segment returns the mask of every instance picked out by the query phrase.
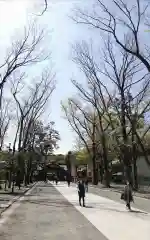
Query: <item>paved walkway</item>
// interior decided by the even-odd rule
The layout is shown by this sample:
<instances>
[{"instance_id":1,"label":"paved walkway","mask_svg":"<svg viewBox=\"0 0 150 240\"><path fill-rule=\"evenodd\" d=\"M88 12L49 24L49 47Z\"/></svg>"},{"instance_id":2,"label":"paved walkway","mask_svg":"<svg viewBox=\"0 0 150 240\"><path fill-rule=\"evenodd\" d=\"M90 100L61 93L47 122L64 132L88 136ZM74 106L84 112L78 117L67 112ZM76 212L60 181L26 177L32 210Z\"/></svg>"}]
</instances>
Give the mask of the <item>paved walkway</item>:
<instances>
[{"instance_id":1,"label":"paved walkway","mask_svg":"<svg viewBox=\"0 0 150 240\"><path fill-rule=\"evenodd\" d=\"M121 193L116 191L113 191L109 189L103 188L97 188L94 186L89 186L89 192L100 196L103 197L113 200L117 202L123 203L123 201L119 198L121 197ZM132 204L135 208L142 209L140 210L146 211L150 213L150 200L145 198L134 196L134 204Z\"/></svg>"},{"instance_id":2,"label":"paved walkway","mask_svg":"<svg viewBox=\"0 0 150 240\"><path fill-rule=\"evenodd\" d=\"M76 187L67 188L65 184L60 184L55 187L74 207L100 231L107 239L112 240L132 240L134 239L139 240L143 239L148 240L150 239L150 214L139 209L134 208L132 212L128 212L125 208L124 204L90 193L87 194L86 201L87 208L82 208L78 206L78 202L77 191Z\"/></svg>"},{"instance_id":3,"label":"paved walkway","mask_svg":"<svg viewBox=\"0 0 150 240\"><path fill-rule=\"evenodd\" d=\"M38 183L27 196L22 197L20 201L16 203L14 203L12 207L4 212L0 221L0 239L3 240L35 240L50 240L48 239L57 240L132 240L150 240L150 215L146 211L142 211L138 209L133 209L133 212L128 212L123 204L117 202L101 196L90 193L87 194L86 199L86 208L80 207L78 203L78 198L76 186L67 187L67 183L60 183L56 186L53 184Z\"/></svg>"},{"instance_id":4,"label":"paved walkway","mask_svg":"<svg viewBox=\"0 0 150 240\"><path fill-rule=\"evenodd\" d=\"M104 187L104 184L103 186L100 182L99 184L95 186L90 184L93 187L102 189L106 190L107 189L110 191L121 192L123 191L125 185L121 184L119 184L111 183L111 188L108 188ZM150 185L148 186L140 186L140 188L138 192L133 192L133 195L137 197L140 197L150 199Z\"/></svg>"},{"instance_id":5,"label":"paved walkway","mask_svg":"<svg viewBox=\"0 0 150 240\"><path fill-rule=\"evenodd\" d=\"M102 235L87 219L62 196L51 184L40 183L34 189L29 196L22 199L20 206L15 207L15 211L11 215L9 219L0 227L0 239L3 240L35 240L86 240L106 240L108 239Z\"/></svg>"}]
</instances>

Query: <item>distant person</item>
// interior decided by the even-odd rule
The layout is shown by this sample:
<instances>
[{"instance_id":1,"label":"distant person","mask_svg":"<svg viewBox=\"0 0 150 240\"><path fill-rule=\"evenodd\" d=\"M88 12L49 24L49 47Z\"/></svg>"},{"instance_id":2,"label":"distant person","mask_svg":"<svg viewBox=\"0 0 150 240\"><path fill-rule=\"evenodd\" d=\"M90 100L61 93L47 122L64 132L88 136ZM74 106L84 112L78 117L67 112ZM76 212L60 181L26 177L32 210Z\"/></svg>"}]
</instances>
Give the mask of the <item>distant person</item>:
<instances>
[{"instance_id":1,"label":"distant person","mask_svg":"<svg viewBox=\"0 0 150 240\"><path fill-rule=\"evenodd\" d=\"M55 179L56 186L58 183L58 176L56 174Z\"/></svg>"},{"instance_id":2,"label":"distant person","mask_svg":"<svg viewBox=\"0 0 150 240\"><path fill-rule=\"evenodd\" d=\"M78 189L79 203L81 207L81 199L83 203L83 207L85 207L85 190L84 181L79 181L78 185Z\"/></svg>"},{"instance_id":3,"label":"distant person","mask_svg":"<svg viewBox=\"0 0 150 240\"><path fill-rule=\"evenodd\" d=\"M68 185L69 188L70 186L70 184L72 180L70 174L67 174L66 179L66 181Z\"/></svg>"},{"instance_id":4,"label":"distant person","mask_svg":"<svg viewBox=\"0 0 150 240\"><path fill-rule=\"evenodd\" d=\"M48 181L47 174L45 174L45 183L49 182Z\"/></svg>"},{"instance_id":5,"label":"distant person","mask_svg":"<svg viewBox=\"0 0 150 240\"><path fill-rule=\"evenodd\" d=\"M54 184L55 178L55 174L52 174L52 180Z\"/></svg>"},{"instance_id":6,"label":"distant person","mask_svg":"<svg viewBox=\"0 0 150 240\"><path fill-rule=\"evenodd\" d=\"M18 170L16 178L16 187L17 185L20 191L21 185L21 175L20 170Z\"/></svg>"},{"instance_id":7,"label":"distant person","mask_svg":"<svg viewBox=\"0 0 150 240\"><path fill-rule=\"evenodd\" d=\"M121 199L122 199L126 202L126 206L130 211L131 209L131 202L133 202L133 199L132 188L131 184L127 181L126 185L124 189L124 191L121 197Z\"/></svg>"},{"instance_id":8,"label":"distant person","mask_svg":"<svg viewBox=\"0 0 150 240\"><path fill-rule=\"evenodd\" d=\"M85 191L88 192L88 179L86 179L85 182Z\"/></svg>"},{"instance_id":9,"label":"distant person","mask_svg":"<svg viewBox=\"0 0 150 240\"><path fill-rule=\"evenodd\" d=\"M70 176L67 176L67 182L69 188L70 186L71 180Z\"/></svg>"},{"instance_id":10,"label":"distant person","mask_svg":"<svg viewBox=\"0 0 150 240\"><path fill-rule=\"evenodd\" d=\"M67 180L68 186L69 187L70 187L70 183L71 183L70 179Z\"/></svg>"}]
</instances>

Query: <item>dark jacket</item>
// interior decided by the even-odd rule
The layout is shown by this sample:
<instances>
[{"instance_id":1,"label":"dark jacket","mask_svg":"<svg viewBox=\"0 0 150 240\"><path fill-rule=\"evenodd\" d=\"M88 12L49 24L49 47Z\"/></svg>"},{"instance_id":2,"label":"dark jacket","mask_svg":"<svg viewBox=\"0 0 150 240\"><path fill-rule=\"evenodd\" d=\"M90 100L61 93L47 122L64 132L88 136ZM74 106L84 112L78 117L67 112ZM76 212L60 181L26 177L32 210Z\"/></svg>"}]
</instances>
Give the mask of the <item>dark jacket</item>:
<instances>
[{"instance_id":1,"label":"dark jacket","mask_svg":"<svg viewBox=\"0 0 150 240\"><path fill-rule=\"evenodd\" d=\"M88 185L88 180L86 180L85 183L85 185Z\"/></svg>"},{"instance_id":2,"label":"dark jacket","mask_svg":"<svg viewBox=\"0 0 150 240\"><path fill-rule=\"evenodd\" d=\"M126 185L124 189L124 200L128 202L134 201L133 200L132 189L130 185Z\"/></svg>"},{"instance_id":3,"label":"dark jacket","mask_svg":"<svg viewBox=\"0 0 150 240\"><path fill-rule=\"evenodd\" d=\"M78 192L80 196L84 197L85 195L85 188L83 183L79 183L78 186Z\"/></svg>"}]
</instances>

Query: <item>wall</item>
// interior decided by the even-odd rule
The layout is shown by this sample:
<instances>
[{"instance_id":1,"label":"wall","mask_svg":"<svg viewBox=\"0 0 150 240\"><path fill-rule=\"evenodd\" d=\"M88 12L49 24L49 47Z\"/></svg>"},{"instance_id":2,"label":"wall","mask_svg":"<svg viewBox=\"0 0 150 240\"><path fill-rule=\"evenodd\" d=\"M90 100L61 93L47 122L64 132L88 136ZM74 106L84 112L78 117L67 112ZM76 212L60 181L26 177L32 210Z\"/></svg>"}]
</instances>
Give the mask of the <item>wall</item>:
<instances>
[{"instance_id":1,"label":"wall","mask_svg":"<svg viewBox=\"0 0 150 240\"><path fill-rule=\"evenodd\" d=\"M150 168L147 164L143 156L142 156L138 158L137 162L137 166L138 176L140 180L141 178L141 181L145 179L145 182L147 179L147 181L149 180L150 182ZM149 159L150 161L150 157L149 155Z\"/></svg>"}]
</instances>

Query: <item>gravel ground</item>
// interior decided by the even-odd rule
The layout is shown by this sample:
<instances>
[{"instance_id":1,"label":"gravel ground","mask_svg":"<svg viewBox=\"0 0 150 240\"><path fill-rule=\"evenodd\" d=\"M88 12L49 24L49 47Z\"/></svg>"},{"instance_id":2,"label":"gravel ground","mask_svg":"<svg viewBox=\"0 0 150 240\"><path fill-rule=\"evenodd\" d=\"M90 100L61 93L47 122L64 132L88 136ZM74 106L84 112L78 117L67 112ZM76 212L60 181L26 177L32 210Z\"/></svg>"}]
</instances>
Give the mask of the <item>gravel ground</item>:
<instances>
[{"instance_id":1,"label":"gravel ground","mask_svg":"<svg viewBox=\"0 0 150 240\"><path fill-rule=\"evenodd\" d=\"M2 189L1 191L0 189L0 214L13 202L18 198L23 195L24 195L25 192L35 184L31 184L30 186L25 187L21 187L20 191L17 187L15 187L14 192L12 195L11 190L8 190L6 191Z\"/></svg>"}]
</instances>

